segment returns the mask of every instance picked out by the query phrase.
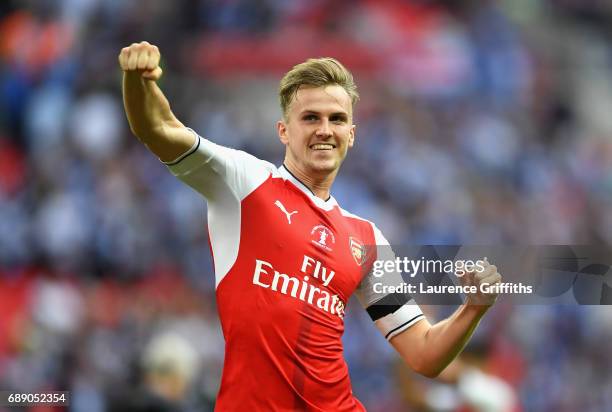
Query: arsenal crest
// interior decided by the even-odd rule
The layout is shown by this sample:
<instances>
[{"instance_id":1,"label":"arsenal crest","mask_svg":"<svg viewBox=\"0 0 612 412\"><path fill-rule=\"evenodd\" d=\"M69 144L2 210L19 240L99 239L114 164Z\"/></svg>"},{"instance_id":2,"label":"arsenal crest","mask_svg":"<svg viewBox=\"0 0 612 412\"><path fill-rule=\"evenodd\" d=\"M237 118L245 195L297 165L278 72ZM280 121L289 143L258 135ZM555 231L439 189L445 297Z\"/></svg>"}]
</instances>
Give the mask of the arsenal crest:
<instances>
[{"instance_id":1,"label":"arsenal crest","mask_svg":"<svg viewBox=\"0 0 612 412\"><path fill-rule=\"evenodd\" d=\"M353 237L349 237L349 246L353 257L357 265L361 266L366 260L366 250L364 246L361 241Z\"/></svg>"}]
</instances>

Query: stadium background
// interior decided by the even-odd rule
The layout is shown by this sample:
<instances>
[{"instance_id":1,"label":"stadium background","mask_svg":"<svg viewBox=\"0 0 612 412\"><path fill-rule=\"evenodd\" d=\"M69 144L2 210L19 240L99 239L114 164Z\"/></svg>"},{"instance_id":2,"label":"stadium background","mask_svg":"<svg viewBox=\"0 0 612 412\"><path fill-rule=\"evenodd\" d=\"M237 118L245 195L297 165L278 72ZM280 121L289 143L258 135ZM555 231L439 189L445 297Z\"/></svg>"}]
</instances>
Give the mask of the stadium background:
<instances>
[{"instance_id":1,"label":"stadium background","mask_svg":"<svg viewBox=\"0 0 612 412\"><path fill-rule=\"evenodd\" d=\"M41 0L0 3L0 389L30 391L49 389L72 391L72 411L99 412L149 396L137 382L163 382L168 368L193 384L183 397L184 410L208 410L214 399L222 364L223 344L214 307L214 284L205 228L205 206L195 193L180 184L130 134L120 98L119 49L142 39L160 46L165 72L161 84L179 118L203 135L279 164L283 149L275 137L274 121L278 119L277 83L284 70L307 57L330 55L338 58L354 71L362 96L357 112L357 140L332 191L344 208L375 221L392 243L559 244L611 243L612 237L612 5L602 0L413 1L239 0L193 1ZM612 312L606 307L498 306L488 315L471 344L485 372L502 378L514 390L523 411L608 411L612 409L612 357L607 345L612 335ZM414 394L444 393L429 410L463 410L451 389L409 375L359 306L352 303L346 323L345 347L356 394L371 411L428 410Z\"/></svg>"}]
</instances>

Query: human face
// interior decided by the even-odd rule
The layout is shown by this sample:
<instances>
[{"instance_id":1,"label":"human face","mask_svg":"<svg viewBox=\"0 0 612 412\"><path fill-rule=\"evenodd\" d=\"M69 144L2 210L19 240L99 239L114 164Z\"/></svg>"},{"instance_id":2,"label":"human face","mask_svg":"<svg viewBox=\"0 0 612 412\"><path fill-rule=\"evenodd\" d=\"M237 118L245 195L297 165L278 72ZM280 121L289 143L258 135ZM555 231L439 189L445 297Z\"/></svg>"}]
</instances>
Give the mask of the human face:
<instances>
[{"instance_id":1,"label":"human face","mask_svg":"<svg viewBox=\"0 0 612 412\"><path fill-rule=\"evenodd\" d=\"M345 157L348 149L353 146L354 141L355 127L352 123L352 107L349 95L340 85L330 85L323 87L303 87L299 88L288 109L286 121L278 121L277 126L280 140L286 147L285 163L292 172L315 178L334 176Z\"/></svg>"}]
</instances>

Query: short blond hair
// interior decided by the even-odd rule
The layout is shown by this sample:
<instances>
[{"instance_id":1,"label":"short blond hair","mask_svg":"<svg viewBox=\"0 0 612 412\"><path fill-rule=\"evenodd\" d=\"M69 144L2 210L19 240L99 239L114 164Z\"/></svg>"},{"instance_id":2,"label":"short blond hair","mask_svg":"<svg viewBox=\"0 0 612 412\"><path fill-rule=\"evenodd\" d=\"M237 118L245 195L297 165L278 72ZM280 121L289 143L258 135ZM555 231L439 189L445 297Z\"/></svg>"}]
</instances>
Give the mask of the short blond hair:
<instances>
[{"instance_id":1,"label":"short blond hair","mask_svg":"<svg viewBox=\"0 0 612 412\"><path fill-rule=\"evenodd\" d=\"M287 120L287 112L297 92L301 86L315 87L319 87L331 85L339 85L345 90L350 98L353 110L356 103L359 99L357 88L352 75L338 60L328 57L312 59L310 59L293 67L290 71L286 73L280 81L279 96L283 118Z\"/></svg>"}]
</instances>

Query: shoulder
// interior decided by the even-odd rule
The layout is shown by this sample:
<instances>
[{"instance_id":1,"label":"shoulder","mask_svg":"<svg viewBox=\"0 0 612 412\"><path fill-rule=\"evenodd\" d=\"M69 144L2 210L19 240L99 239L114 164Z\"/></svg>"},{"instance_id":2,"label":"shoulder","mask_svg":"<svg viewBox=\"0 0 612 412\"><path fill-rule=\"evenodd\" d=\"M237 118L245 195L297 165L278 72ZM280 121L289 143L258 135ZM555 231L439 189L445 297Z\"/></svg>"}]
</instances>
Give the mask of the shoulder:
<instances>
[{"instance_id":1,"label":"shoulder","mask_svg":"<svg viewBox=\"0 0 612 412\"><path fill-rule=\"evenodd\" d=\"M374 223L369 220L357 215L350 212L343 208L338 205L339 210L342 216L346 217L347 218L353 219L364 224L370 225L371 227L375 227Z\"/></svg>"},{"instance_id":2,"label":"shoulder","mask_svg":"<svg viewBox=\"0 0 612 412\"><path fill-rule=\"evenodd\" d=\"M223 193L229 193L228 190L237 198L241 200L267 180L270 176L275 177L280 177L280 173L273 163L262 160L244 151L223 146L215 143L196 134L197 138L192 148L174 161L166 164L173 174L206 197L209 201L220 198Z\"/></svg>"},{"instance_id":3,"label":"shoulder","mask_svg":"<svg viewBox=\"0 0 612 412\"><path fill-rule=\"evenodd\" d=\"M354 221L356 225L362 226L365 229L370 231L374 239L374 244L385 244L385 245L389 243L375 223L367 219L352 213L343 208L338 206L341 214L345 217Z\"/></svg>"},{"instance_id":4,"label":"shoulder","mask_svg":"<svg viewBox=\"0 0 612 412\"><path fill-rule=\"evenodd\" d=\"M268 172L278 174L277 168L272 164L242 150L227 147L213 142L201 136L191 129L186 129L196 136L193 147L173 161L169 162L164 162L174 174L179 175L190 172L205 165L209 165L211 169L216 169L217 172L224 168L240 170L244 171L249 169L264 170Z\"/></svg>"}]
</instances>

